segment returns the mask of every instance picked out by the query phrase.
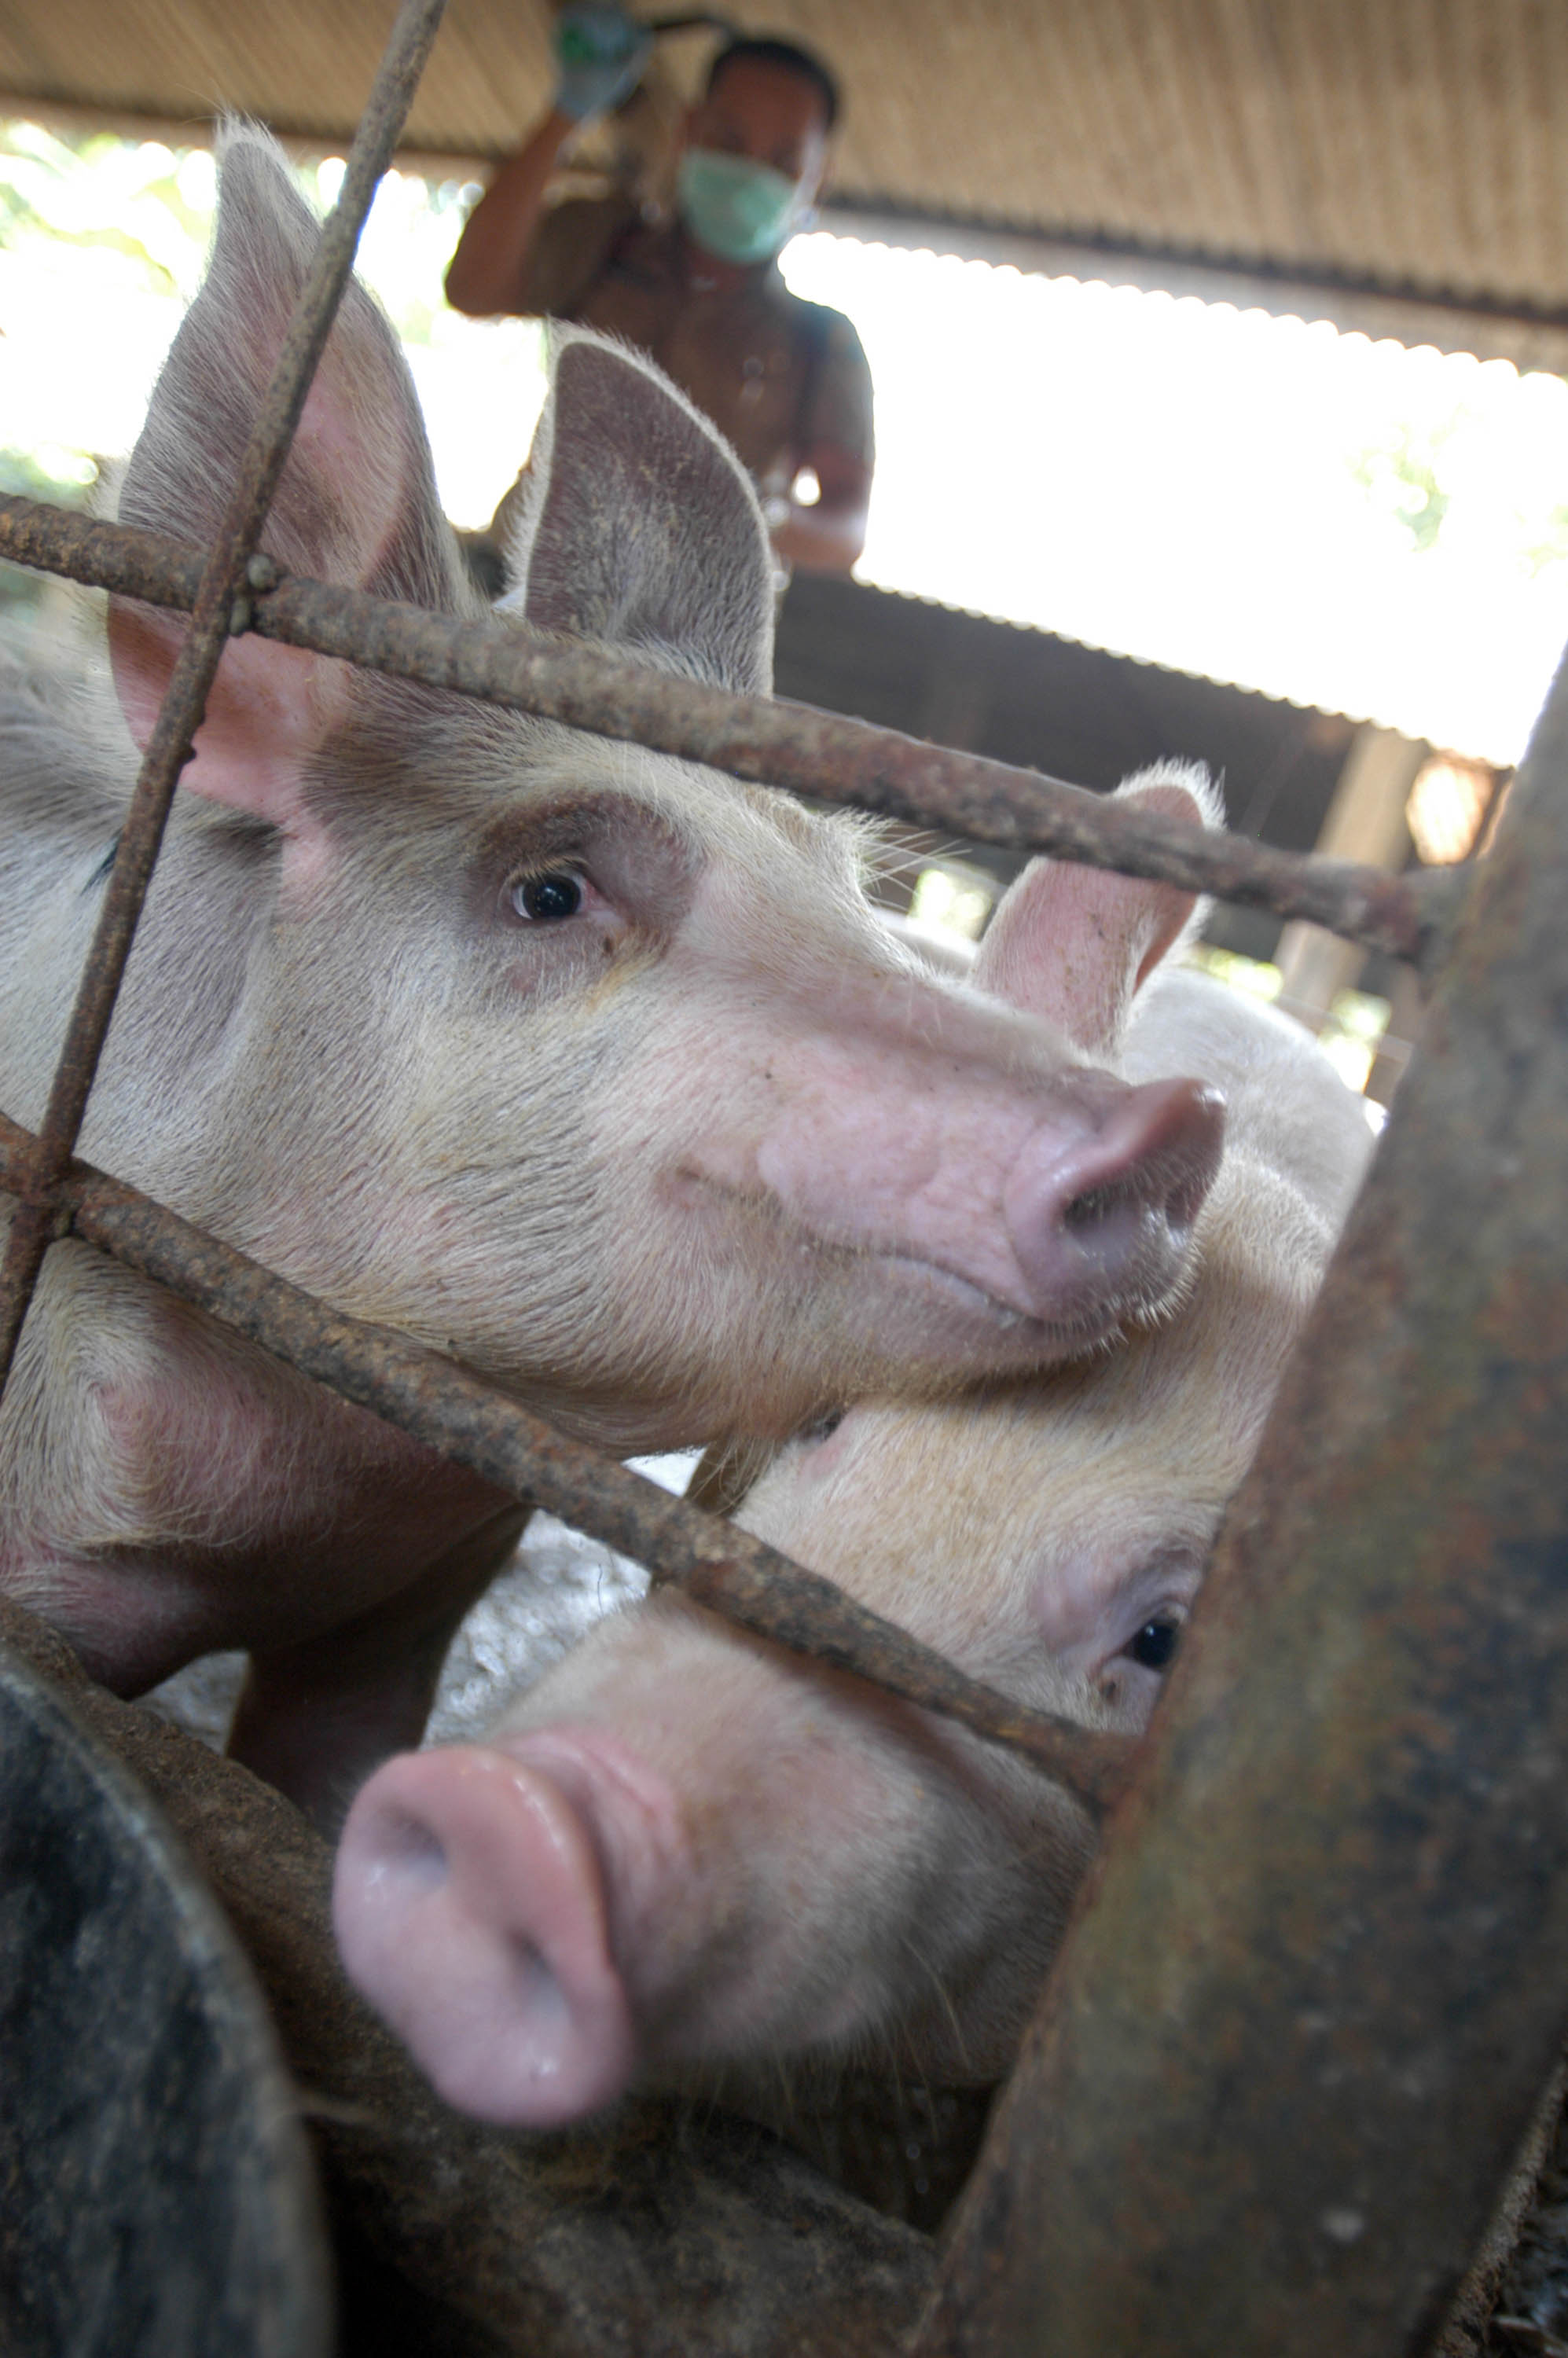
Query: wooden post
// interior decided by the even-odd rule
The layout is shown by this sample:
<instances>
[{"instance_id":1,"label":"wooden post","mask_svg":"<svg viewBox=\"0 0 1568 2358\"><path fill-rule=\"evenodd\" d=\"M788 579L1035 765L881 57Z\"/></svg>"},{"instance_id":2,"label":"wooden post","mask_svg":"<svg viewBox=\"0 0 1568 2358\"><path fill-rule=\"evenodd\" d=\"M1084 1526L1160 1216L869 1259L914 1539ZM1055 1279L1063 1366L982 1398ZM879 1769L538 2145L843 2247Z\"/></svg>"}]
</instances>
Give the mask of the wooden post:
<instances>
[{"instance_id":1,"label":"wooden post","mask_svg":"<svg viewBox=\"0 0 1568 2358\"><path fill-rule=\"evenodd\" d=\"M1396 871L1403 866L1410 841L1404 811L1411 789L1429 750L1423 742L1412 741L1393 730L1364 725L1353 740L1316 847L1319 853ZM1366 952L1311 925L1294 921L1284 927L1275 957L1281 972L1281 1004L1314 1030L1320 1030L1337 991L1354 986L1365 964Z\"/></svg>"}]
</instances>

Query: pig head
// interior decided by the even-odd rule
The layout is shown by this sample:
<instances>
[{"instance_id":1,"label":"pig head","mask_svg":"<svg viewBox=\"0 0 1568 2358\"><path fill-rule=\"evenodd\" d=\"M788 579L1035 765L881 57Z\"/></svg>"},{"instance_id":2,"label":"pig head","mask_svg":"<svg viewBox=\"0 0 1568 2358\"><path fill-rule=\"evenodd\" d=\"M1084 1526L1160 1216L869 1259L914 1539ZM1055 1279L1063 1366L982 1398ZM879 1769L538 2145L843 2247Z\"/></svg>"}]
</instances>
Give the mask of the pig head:
<instances>
[{"instance_id":1,"label":"pig head","mask_svg":"<svg viewBox=\"0 0 1568 2358\"><path fill-rule=\"evenodd\" d=\"M764 2093L784 2067L881 2064L958 2083L994 2078L1009 2058L1093 1844L1090 1821L1072 1797L1011 1755L860 1684L782 1654L667 1591L606 1622L502 1718L488 1746L429 1751L388 1763L355 1802L339 1861L336 1919L348 1967L453 2101L494 2118L548 2125L592 2110L635 2079ZM1198 1225L1193 1277L1180 1303L1080 1364L937 1404L857 1407L792 1443L747 1501L740 1521L996 1687L1094 1728L1141 1728L1188 1609L1222 1506L1239 1478L1370 1140L1360 1108L1300 1029L1194 973L1152 974L1192 905L1166 889L1040 863L1011 890L983 947L977 977L1146 1086L1173 1072L1198 1073L1229 1098L1226 1156ZM1193 810L1194 782L1169 777L1131 787L1157 807Z\"/></svg>"},{"instance_id":2,"label":"pig head","mask_svg":"<svg viewBox=\"0 0 1568 2358\"><path fill-rule=\"evenodd\" d=\"M920 1393L1090 1348L1172 1294L1219 1147L1212 1098L1180 1077L1130 1088L1061 1035L928 972L878 928L863 889L872 835L700 768L250 636L227 649L175 810L90 1109L82 1152L339 1308L433 1344L581 1434L630 1450L732 1433L786 1433L816 1402L872 1389ZM51 1252L0 1421L0 1579L70 1635L99 1678L134 1693L211 1647L251 1647L298 1725L287 1744L244 1731L247 1757L300 1791L335 1711L366 1764L391 1725L412 1740L440 1640L516 1530L510 1503L113 1265L69 1242ZM727 446L648 362L594 336L562 334L503 608L526 623L604 643L670 675L764 693L771 664L772 564L755 497ZM21 680L0 689L0 772L7 858L0 890L0 1106L36 1125L144 746L187 628L178 617L116 598L107 625L116 695L64 713ZM458 615L481 611L438 503L419 414L395 339L357 285L346 295L264 535L285 568ZM228 145L211 267L168 360L123 488L121 518L201 542L212 535L316 233L276 149L249 135ZM410 1682L388 1723L386 1680Z\"/></svg>"}]
</instances>

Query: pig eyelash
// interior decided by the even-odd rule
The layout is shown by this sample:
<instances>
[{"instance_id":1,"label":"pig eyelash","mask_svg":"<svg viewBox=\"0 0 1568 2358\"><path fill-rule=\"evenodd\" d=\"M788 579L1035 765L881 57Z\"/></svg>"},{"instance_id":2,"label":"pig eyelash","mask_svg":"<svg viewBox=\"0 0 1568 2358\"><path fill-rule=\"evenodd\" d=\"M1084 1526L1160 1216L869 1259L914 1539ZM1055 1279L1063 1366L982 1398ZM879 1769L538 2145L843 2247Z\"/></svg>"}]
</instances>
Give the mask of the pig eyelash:
<instances>
[{"instance_id":1,"label":"pig eyelash","mask_svg":"<svg viewBox=\"0 0 1568 2358\"><path fill-rule=\"evenodd\" d=\"M605 903L581 869L561 864L511 879L506 888L506 901L515 917L529 924L558 924L588 914Z\"/></svg>"},{"instance_id":2,"label":"pig eyelash","mask_svg":"<svg viewBox=\"0 0 1568 2358\"><path fill-rule=\"evenodd\" d=\"M906 1933L902 1944L912 1959L920 1975L928 1980L953 2041L955 2054L962 2066L967 2053L963 2026L946 1979L935 1958L928 1954L921 1942ZM888 2059L893 2065L895 2082L901 2078L897 2069L897 2059L885 2034L875 2032L877 2043L888 2049Z\"/></svg>"},{"instance_id":3,"label":"pig eyelash","mask_svg":"<svg viewBox=\"0 0 1568 2358\"><path fill-rule=\"evenodd\" d=\"M901 838L884 839L871 834L861 847L865 869L864 882L873 890L878 884L918 878L921 872L944 859L957 856L957 847L935 838L912 845Z\"/></svg>"}]
</instances>

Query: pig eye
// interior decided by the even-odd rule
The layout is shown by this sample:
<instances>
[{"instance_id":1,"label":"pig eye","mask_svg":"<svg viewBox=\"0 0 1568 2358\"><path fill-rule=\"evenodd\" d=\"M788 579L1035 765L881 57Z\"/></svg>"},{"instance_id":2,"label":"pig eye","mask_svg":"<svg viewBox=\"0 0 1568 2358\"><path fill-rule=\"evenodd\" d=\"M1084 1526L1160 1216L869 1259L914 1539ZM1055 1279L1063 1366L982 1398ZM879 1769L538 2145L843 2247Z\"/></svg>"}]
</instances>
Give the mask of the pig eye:
<instances>
[{"instance_id":1,"label":"pig eye","mask_svg":"<svg viewBox=\"0 0 1568 2358\"><path fill-rule=\"evenodd\" d=\"M555 922L571 918L581 912L590 889L580 872L566 867L546 871L516 880L508 889L512 906L519 917L535 922Z\"/></svg>"},{"instance_id":2,"label":"pig eye","mask_svg":"<svg viewBox=\"0 0 1568 2358\"><path fill-rule=\"evenodd\" d=\"M1129 1659L1146 1670L1158 1673L1167 1668L1177 1651L1182 1631L1182 1623L1174 1618L1155 1617L1143 1624L1124 1650Z\"/></svg>"}]
</instances>

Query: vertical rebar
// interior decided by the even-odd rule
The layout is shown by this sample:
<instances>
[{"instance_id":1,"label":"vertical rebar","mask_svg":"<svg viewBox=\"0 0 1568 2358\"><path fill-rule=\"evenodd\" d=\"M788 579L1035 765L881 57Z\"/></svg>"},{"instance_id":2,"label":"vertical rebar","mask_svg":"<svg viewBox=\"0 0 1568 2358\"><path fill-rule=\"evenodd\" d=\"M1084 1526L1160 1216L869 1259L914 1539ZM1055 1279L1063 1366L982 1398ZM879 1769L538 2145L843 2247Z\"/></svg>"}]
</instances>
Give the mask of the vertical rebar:
<instances>
[{"instance_id":1,"label":"vertical rebar","mask_svg":"<svg viewBox=\"0 0 1568 2358\"><path fill-rule=\"evenodd\" d=\"M963 2208L924 2353L1068 2358L1157 2350L1163 2358L1385 2358L1428 2350L1544 2088L1568 2014L1568 668L1560 676L1440 975L1425 1033L1248 1480L1235 1503L1134 1789L1117 1815Z\"/></svg>"},{"instance_id":2,"label":"vertical rebar","mask_svg":"<svg viewBox=\"0 0 1568 2358\"><path fill-rule=\"evenodd\" d=\"M5 1385L46 1252L58 1229L53 1195L74 1150L180 773L189 757L248 568L353 261L361 229L392 154L444 10L445 0L404 0L350 154L337 204L324 224L308 275L295 308L223 519L205 564L192 617L144 758L38 1134L38 1144L12 1220L0 1272L0 1392Z\"/></svg>"}]
</instances>

